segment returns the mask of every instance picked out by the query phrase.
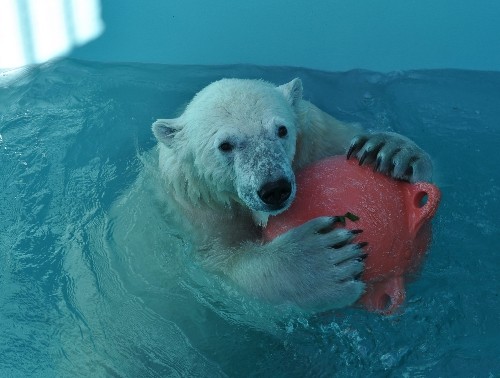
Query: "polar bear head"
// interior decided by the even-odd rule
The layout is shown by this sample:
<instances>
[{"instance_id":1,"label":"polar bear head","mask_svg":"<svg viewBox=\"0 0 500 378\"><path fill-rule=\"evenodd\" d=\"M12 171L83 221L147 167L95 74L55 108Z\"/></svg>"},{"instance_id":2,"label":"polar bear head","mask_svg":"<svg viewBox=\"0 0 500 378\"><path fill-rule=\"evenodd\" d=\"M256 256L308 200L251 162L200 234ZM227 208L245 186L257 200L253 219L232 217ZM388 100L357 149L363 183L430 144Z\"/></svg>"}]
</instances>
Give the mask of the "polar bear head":
<instances>
[{"instance_id":1,"label":"polar bear head","mask_svg":"<svg viewBox=\"0 0 500 378\"><path fill-rule=\"evenodd\" d=\"M173 119L160 119L153 124L153 131L160 144L160 165L177 198L194 206L201 201L213 206L226 206L236 202L257 214L276 214L286 209L294 199L296 189L295 178L292 166L297 140L297 105L302 97L302 83L298 78L278 87L263 81L235 79L223 79L207 86L194 97L180 117Z\"/></svg>"}]
</instances>

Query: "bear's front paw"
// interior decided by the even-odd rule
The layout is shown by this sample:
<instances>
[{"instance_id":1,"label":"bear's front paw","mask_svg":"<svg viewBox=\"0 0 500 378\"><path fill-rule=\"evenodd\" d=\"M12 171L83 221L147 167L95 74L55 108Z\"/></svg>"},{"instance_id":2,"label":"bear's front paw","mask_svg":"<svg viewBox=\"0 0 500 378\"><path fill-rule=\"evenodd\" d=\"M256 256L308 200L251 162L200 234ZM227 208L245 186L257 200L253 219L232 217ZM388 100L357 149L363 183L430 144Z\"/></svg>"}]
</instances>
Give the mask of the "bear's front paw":
<instances>
[{"instance_id":1,"label":"bear's front paw","mask_svg":"<svg viewBox=\"0 0 500 378\"><path fill-rule=\"evenodd\" d=\"M353 155L357 157L360 165L365 164L373 164L375 170L389 175L394 178L411 182L424 181L430 181L432 174L432 163L428 154L419 147L411 140L396 133L386 132L371 134L364 134L356 136L352 141L348 150L347 155L348 160Z\"/></svg>"},{"instance_id":2,"label":"bear's front paw","mask_svg":"<svg viewBox=\"0 0 500 378\"><path fill-rule=\"evenodd\" d=\"M349 230L335 227L339 221L334 217L319 217L293 229L278 238L284 263L282 273L287 276L285 281L293 284L293 288L289 294L298 305L305 309L316 311L343 307L353 304L363 294L365 285L360 279L364 266L364 260L367 256L363 249L366 243L355 243L353 240L362 230Z\"/></svg>"}]
</instances>

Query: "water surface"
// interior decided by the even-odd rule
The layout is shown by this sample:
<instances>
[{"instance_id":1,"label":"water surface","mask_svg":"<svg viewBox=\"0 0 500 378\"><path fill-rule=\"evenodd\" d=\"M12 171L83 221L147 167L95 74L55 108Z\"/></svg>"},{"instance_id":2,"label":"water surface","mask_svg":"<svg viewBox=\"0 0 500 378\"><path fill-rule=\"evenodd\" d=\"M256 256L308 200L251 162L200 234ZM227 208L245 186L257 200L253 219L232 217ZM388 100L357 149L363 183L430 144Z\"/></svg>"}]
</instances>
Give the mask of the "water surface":
<instances>
[{"instance_id":1,"label":"water surface","mask_svg":"<svg viewBox=\"0 0 500 378\"><path fill-rule=\"evenodd\" d=\"M0 72L0 375L5 376L203 376L353 376L429 376L486 377L500 374L499 255L500 173L497 154L500 137L500 73L449 70L399 72L386 75L364 71L333 73L287 67L227 66L222 67L103 64L64 60L20 72ZM175 117L192 95L211 81L224 77L261 78L280 84L301 76L306 98L342 120L363 122L367 128L400 132L412 138L432 155L436 166L436 182L442 191L442 202L434 223L434 239L422 272L408 287L407 301L399 313L386 317L353 308L306 318L285 309L263 305L244 298L224 282L203 272L191 261L192 246L176 225L176 216L162 206L162 194L155 189L155 176L146 174L154 156L155 141L149 126L157 118Z\"/></svg>"}]
</instances>

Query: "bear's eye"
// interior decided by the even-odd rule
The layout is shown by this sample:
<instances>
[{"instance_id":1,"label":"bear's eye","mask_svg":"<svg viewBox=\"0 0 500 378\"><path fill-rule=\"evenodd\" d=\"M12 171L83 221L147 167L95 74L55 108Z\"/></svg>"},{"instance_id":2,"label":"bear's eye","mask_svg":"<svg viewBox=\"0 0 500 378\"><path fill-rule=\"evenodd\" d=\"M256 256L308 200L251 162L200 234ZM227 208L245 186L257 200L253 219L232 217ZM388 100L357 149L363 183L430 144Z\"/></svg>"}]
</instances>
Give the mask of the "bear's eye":
<instances>
[{"instance_id":1,"label":"bear's eye","mask_svg":"<svg viewBox=\"0 0 500 378\"><path fill-rule=\"evenodd\" d=\"M280 138L281 138L285 137L288 133L288 131L286 127L282 125L280 126L279 127L277 133Z\"/></svg>"},{"instance_id":2,"label":"bear's eye","mask_svg":"<svg viewBox=\"0 0 500 378\"><path fill-rule=\"evenodd\" d=\"M224 142L220 144L218 148L223 152L230 152L232 151L234 147L231 143L227 142Z\"/></svg>"}]
</instances>

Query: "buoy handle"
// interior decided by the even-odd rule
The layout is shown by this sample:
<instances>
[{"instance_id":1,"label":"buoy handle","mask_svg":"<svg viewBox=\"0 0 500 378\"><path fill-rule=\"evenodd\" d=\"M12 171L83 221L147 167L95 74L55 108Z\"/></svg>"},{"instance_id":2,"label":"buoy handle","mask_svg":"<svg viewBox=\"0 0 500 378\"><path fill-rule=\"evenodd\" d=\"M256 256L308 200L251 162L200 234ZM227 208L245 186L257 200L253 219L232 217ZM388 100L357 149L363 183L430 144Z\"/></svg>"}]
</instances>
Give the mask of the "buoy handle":
<instances>
[{"instance_id":1,"label":"buoy handle","mask_svg":"<svg viewBox=\"0 0 500 378\"><path fill-rule=\"evenodd\" d=\"M422 226L422 225L431 219L435 214L437 210L441 196L440 191L436 186L430 183L423 182L419 182L414 184L409 184L406 189L406 207L408 210L409 231L414 238Z\"/></svg>"}]
</instances>

